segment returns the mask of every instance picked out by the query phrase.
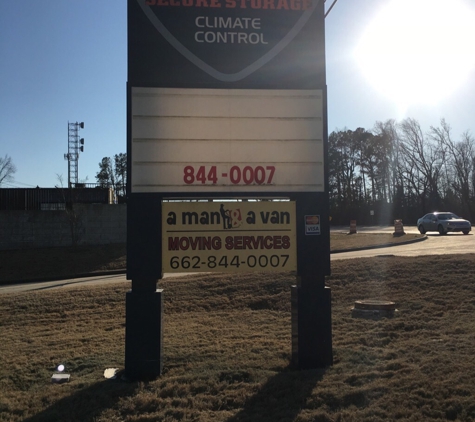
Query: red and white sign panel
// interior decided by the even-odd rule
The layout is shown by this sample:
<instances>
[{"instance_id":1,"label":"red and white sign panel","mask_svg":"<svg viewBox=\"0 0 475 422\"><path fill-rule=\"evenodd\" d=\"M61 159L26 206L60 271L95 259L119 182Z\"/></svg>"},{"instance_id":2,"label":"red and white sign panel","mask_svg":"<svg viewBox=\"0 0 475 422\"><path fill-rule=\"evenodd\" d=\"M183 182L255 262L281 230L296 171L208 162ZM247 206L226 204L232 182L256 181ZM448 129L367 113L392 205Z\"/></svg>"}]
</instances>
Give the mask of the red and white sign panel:
<instances>
[{"instance_id":1,"label":"red and white sign panel","mask_svg":"<svg viewBox=\"0 0 475 422\"><path fill-rule=\"evenodd\" d=\"M131 99L131 155L132 193L215 192L324 192L323 101L321 90L247 90L213 89L147 88L132 88Z\"/></svg>"}]
</instances>

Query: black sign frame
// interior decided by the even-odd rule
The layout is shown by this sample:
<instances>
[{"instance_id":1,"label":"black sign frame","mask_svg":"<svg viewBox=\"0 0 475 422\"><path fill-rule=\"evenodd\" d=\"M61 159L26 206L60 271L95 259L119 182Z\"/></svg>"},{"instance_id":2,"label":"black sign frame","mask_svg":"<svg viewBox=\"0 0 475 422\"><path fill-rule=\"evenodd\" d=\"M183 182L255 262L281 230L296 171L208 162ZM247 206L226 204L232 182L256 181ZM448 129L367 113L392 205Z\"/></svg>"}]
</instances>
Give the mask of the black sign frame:
<instances>
[{"instance_id":1,"label":"black sign frame","mask_svg":"<svg viewBox=\"0 0 475 422\"><path fill-rule=\"evenodd\" d=\"M133 193L131 187L133 154L132 149L132 87L240 89L270 89L321 90L323 94L323 122L324 192L253 192L239 192L239 198L286 198L296 202L297 228L297 266L300 302L299 315L299 367L320 367L332 364L330 300L329 289L325 288L325 276L330 274L330 238L327 158L328 152L327 97L325 66L324 0L240 0L241 10L225 7L226 3L236 0L128 0L128 70L127 93L127 141L128 163L127 202L127 279L132 280L132 289L128 302L131 315L137 315L136 307L143 306L145 296L156 294L156 282L162 278L162 244L161 239L162 201L166 199L234 199L227 191L208 193ZM196 45L197 51L193 51L193 36L197 44L203 39L203 16L212 19L221 17L240 19L240 26L246 18L248 26L255 18L253 32L240 28L236 32L247 34L247 40L260 29L262 45L232 46L227 50L215 45ZM126 324L126 370L131 378L142 378L148 375L160 375L162 366L161 341L154 343L154 350L143 353L127 345L128 338L137 340L136 327L141 325L134 318ZM319 216L320 230L319 235L308 235L305 216ZM143 336L153 336L160 324L144 322ZM149 353L160 355L151 374L144 362L150 362ZM288 9L268 10L272 6L288 4ZM315 303L321 304L323 311L314 313ZM280 24L288 18L290 23L282 29ZM252 4L260 4L261 8L251 8Z\"/></svg>"}]
</instances>

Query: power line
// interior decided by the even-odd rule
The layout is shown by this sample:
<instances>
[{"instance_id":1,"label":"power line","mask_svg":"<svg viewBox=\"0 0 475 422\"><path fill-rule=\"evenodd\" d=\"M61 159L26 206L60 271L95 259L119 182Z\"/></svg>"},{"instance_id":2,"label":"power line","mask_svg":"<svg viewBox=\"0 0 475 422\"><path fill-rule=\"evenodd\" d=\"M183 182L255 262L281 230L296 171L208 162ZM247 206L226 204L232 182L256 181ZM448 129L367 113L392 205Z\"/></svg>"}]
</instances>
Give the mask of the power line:
<instances>
[{"instance_id":1,"label":"power line","mask_svg":"<svg viewBox=\"0 0 475 422\"><path fill-rule=\"evenodd\" d=\"M330 7L327 11L324 16L326 18L334 6L336 4L337 0L334 0ZM326 0L325 1L326 3Z\"/></svg>"},{"instance_id":2,"label":"power line","mask_svg":"<svg viewBox=\"0 0 475 422\"><path fill-rule=\"evenodd\" d=\"M20 182L15 180L15 181L8 182L4 181L1 186L6 185L12 188L20 188L23 186L16 186L18 185L22 185L27 187L36 188L36 186Z\"/></svg>"}]
</instances>

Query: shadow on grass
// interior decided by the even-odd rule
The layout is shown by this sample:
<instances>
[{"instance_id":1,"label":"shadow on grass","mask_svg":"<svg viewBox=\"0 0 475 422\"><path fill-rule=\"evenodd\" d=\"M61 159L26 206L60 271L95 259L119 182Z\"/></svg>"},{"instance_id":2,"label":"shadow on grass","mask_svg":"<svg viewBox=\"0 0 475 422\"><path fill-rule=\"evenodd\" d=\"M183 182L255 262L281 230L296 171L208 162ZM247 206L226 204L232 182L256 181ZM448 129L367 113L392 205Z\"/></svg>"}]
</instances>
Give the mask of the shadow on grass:
<instances>
[{"instance_id":1,"label":"shadow on grass","mask_svg":"<svg viewBox=\"0 0 475 422\"><path fill-rule=\"evenodd\" d=\"M272 377L262 386L258 392L248 399L241 410L235 415L227 420L227 422L289 422L295 419L305 405L313 390L324 375L325 370L292 371L289 369ZM74 392L70 395L59 400L39 413L24 420L24 422L94 422L105 410L114 408L121 399L136 394L137 383L126 383L115 380L106 380Z\"/></svg>"},{"instance_id":2,"label":"shadow on grass","mask_svg":"<svg viewBox=\"0 0 475 422\"><path fill-rule=\"evenodd\" d=\"M243 408L235 415L227 420L227 422L289 422L294 420L306 403L312 392L325 373L325 369L297 371L289 368L284 372L278 373L267 381L260 390L245 403Z\"/></svg>"},{"instance_id":3,"label":"shadow on grass","mask_svg":"<svg viewBox=\"0 0 475 422\"><path fill-rule=\"evenodd\" d=\"M100 245L27 249L11 250L0 251L0 280L12 282L33 281L46 281L52 279L68 278L74 276L114 270L124 270L126 263L126 244L109 244L107 245Z\"/></svg>"},{"instance_id":4,"label":"shadow on grass","mask_svg":"<svg viewBox=\"0 0 475 422\"><path fill-rule=\"evenodd\" d=\"M115 380L104 380L104 381L91 385L57 401L49 407L37 414L24 420L24 422L92 422L105 410L109 408L113 408L121 398L133 395L137 387L137 383L126 383Z\"/></svg>"}]
</instances>

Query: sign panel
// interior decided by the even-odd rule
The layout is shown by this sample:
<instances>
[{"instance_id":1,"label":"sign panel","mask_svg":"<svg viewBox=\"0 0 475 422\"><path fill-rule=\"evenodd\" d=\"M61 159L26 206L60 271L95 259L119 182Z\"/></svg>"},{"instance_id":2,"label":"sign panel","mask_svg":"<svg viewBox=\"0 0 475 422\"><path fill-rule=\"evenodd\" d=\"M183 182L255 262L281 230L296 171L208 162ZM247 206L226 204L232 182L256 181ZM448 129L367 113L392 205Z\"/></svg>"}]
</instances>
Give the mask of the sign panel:
<instances>
[{"instance_id":1,"label":"sign panel","mask_svg":"<svg viewBox=\"0 0 475 422\"><path fill-rule=\"evenodd\" d=\"M276 90L220 90L145 88L132 88L132 193L145 192L271 192L324 191L323 146L323 106L322 91Z\"/></svg>"},{"instance_id":2,"label":"sign panel","mask_svg":"<svg viewBox=\"0 0 475 422\"><path fill-rule=\"evenodd\" d=\"M217 201L213 202L162 202L162 265L164 273L177 272L261 272L295 271L297 267L296 248L296 223L295 202L287 201L230 202L226 201Z\"/></svg>"},{"instance_id":3,"label":"sign panel","mask_svg":"<svg viewBox=\"0 0 475 422\"><path fill-rule=\"evenodd\" d=\"M237 88L285 88L306 89L324 86L324 0L128 0L129 82L132 86L193 87L220 88L232 84Z\"/></svg>"}]
</instances>

